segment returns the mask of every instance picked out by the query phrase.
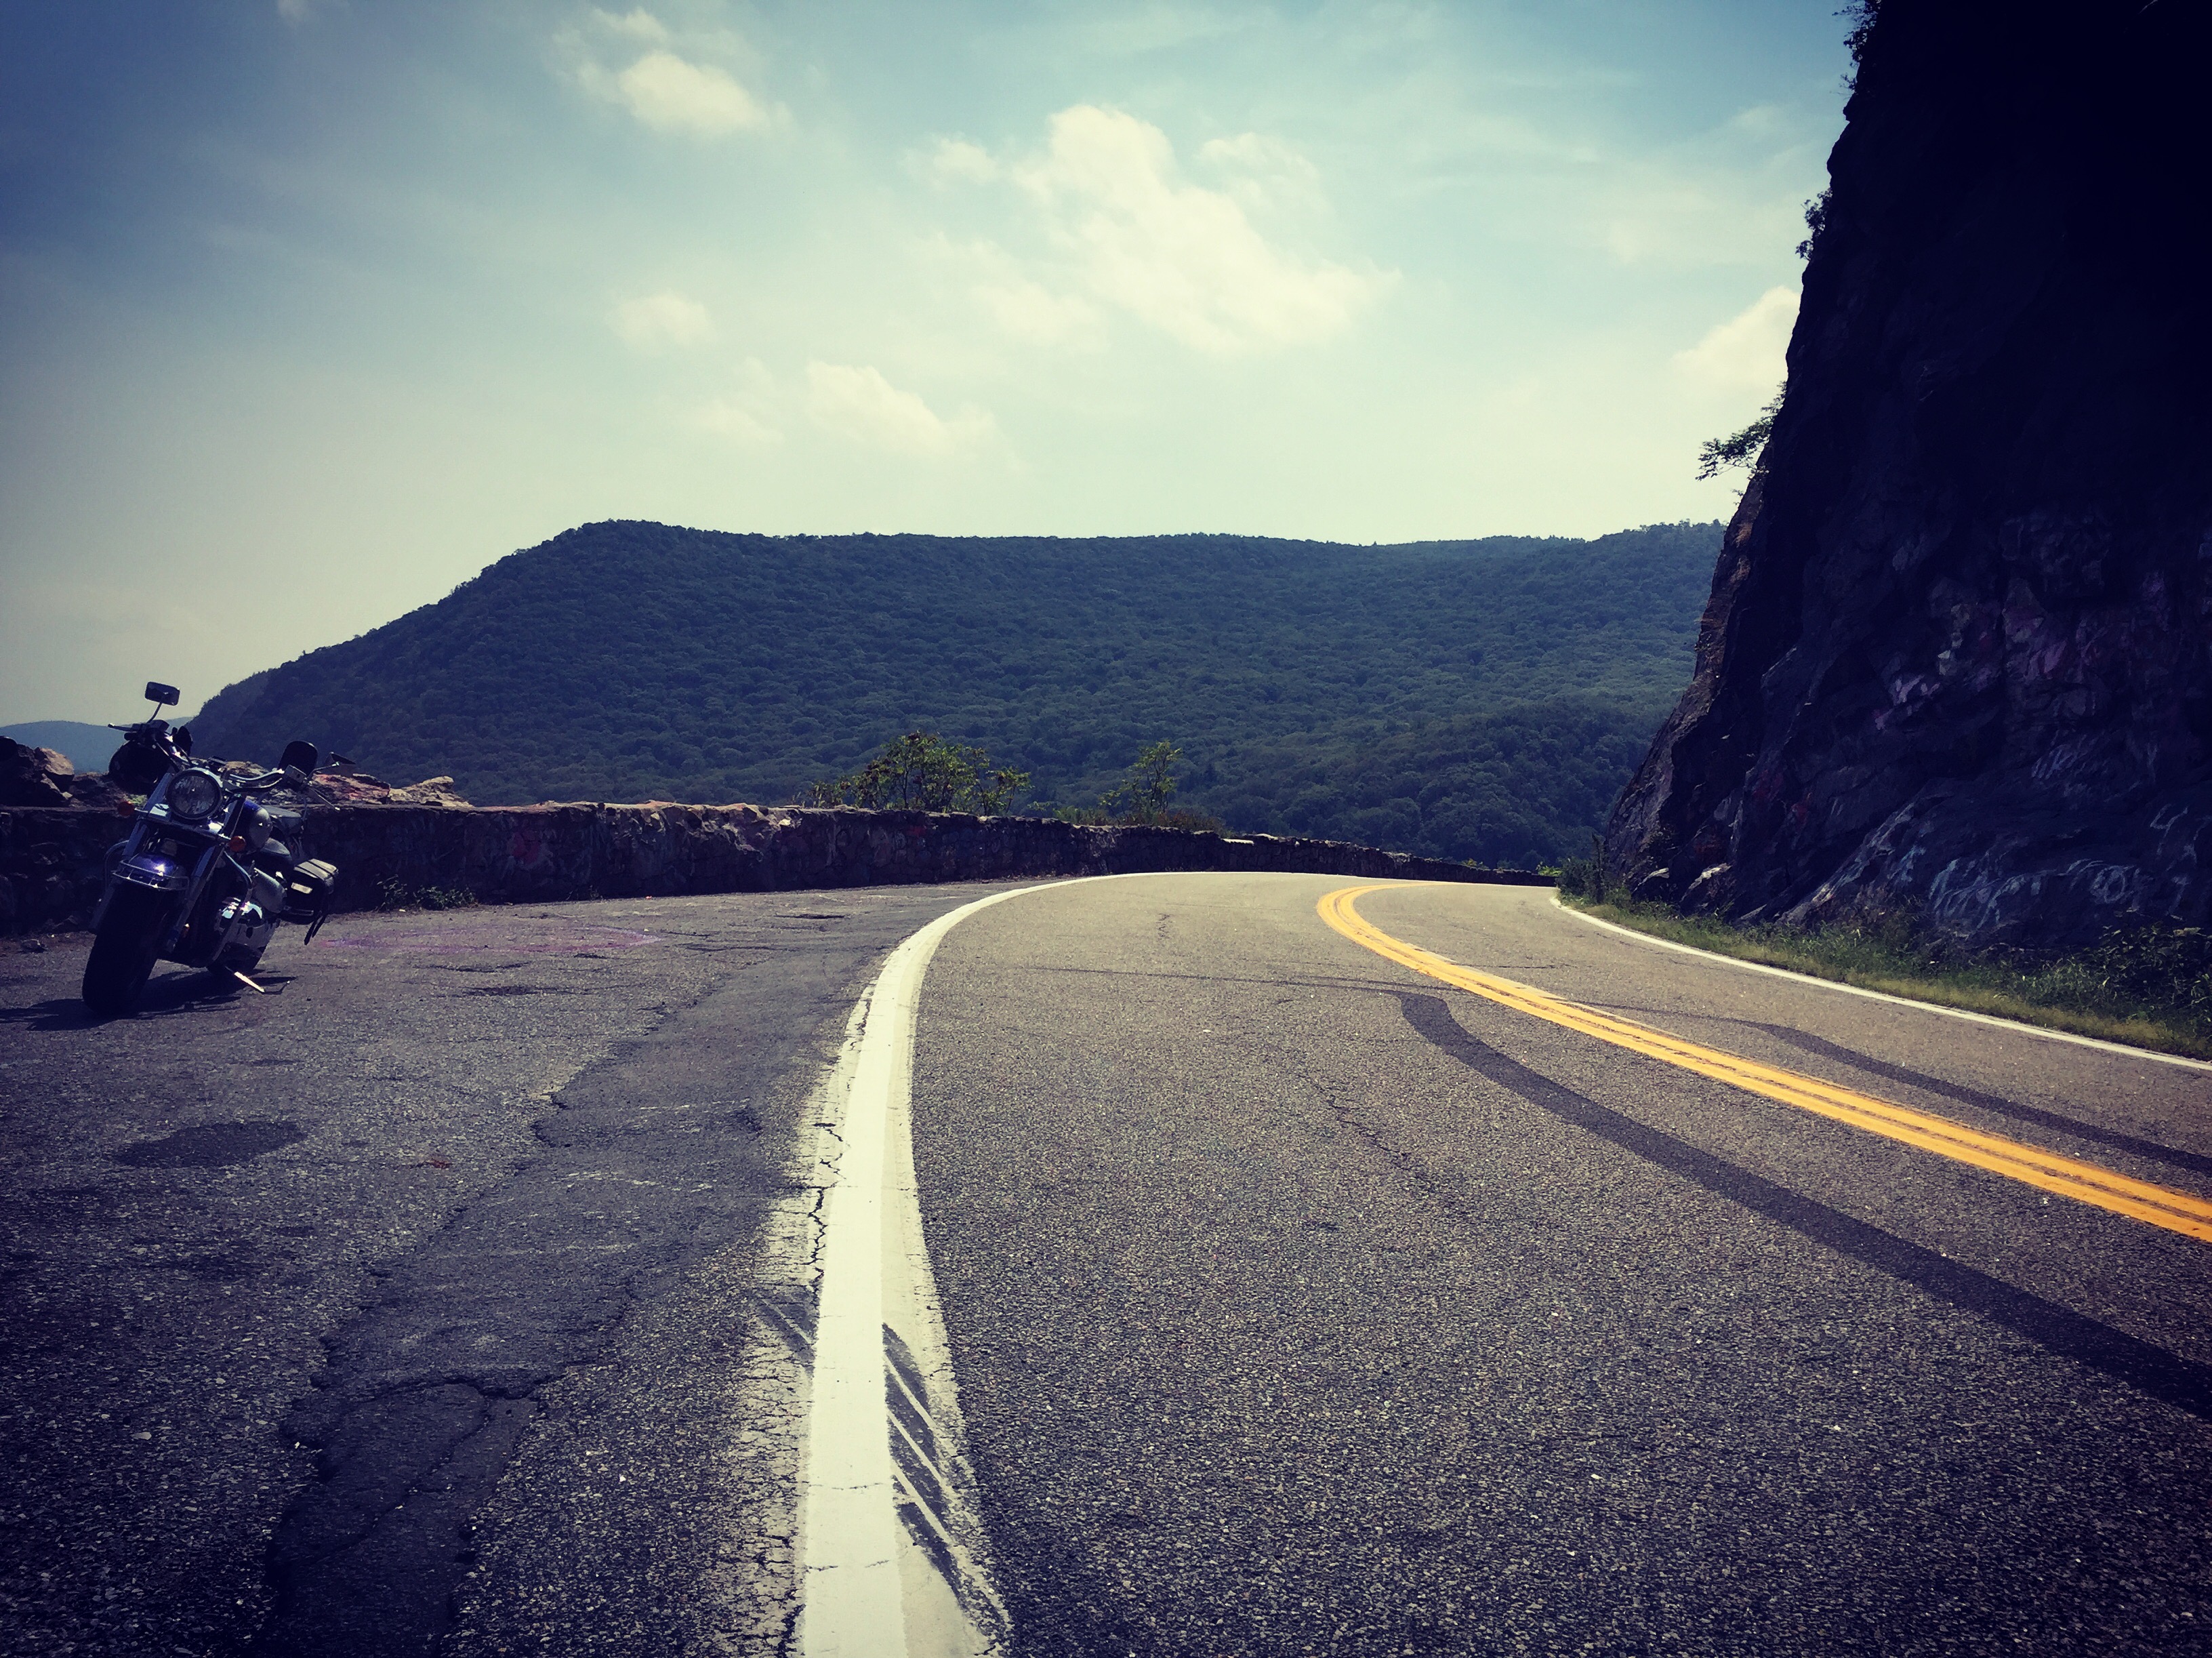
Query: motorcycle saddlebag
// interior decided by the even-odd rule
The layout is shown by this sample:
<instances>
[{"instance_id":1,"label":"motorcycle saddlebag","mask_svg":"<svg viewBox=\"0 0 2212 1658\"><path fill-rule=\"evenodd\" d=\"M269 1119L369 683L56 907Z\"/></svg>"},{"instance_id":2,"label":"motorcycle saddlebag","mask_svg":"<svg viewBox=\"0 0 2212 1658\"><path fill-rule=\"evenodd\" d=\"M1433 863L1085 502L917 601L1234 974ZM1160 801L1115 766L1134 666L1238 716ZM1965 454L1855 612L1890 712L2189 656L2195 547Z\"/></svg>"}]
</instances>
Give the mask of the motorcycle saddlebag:
<instances>
[{"instance_id":1,"label":"motorcycle saddlebag","mask_svg":"<svg viewBox=\"0 0 2212 1658\"><path fill-rule=\"evenodd\" d=\"M287 884L283 919L309 923L308 938L312 938L328 915L335 894L336 867L319 859L302 860L293 867Z\"/></svg>"}]
</instances>

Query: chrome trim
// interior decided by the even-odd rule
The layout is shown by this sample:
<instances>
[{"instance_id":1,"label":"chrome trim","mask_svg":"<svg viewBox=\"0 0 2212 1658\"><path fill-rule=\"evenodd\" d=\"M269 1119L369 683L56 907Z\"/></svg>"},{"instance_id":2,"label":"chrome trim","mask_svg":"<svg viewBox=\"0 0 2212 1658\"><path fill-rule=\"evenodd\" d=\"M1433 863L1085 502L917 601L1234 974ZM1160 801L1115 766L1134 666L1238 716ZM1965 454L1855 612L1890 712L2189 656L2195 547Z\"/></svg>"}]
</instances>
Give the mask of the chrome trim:
<instances>
[{"instance_id":1,"label":"chrome trim","mask_svg":"<svg viewBox=\"0 0 2212 1658\"><path fill-rule=\"evenodd\" d=\"M115 879L161 892L183 891L191 881L190 872L161 859L141 856L129 856L119 862L113 873Z\"/></svg>"}]
</instances>

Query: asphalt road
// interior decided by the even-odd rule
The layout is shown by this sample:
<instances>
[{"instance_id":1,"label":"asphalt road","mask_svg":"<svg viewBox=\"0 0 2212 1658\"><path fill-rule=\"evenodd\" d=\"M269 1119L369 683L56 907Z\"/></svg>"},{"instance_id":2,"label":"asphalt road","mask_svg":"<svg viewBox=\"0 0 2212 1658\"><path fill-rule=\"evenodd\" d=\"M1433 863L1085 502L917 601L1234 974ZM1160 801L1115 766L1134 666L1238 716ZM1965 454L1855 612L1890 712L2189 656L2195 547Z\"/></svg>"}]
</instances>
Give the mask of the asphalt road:
<instances>
[{"instance_id":1,"label":"asphalt road","mask_svg":"<svg viewBox=\"0 0 2212 1658\"><path fill-rule=\"evenodd\" d=\"M968 885L339 917L310 948L286 928L262 976L277 994L208 996L201 976L165 968L135 1019L94 1021L76 1000L85 938L0 956L0 1654L144 1655L772 1650L791 1623L787 1514L802 1387L756 1299L804 1293L810 1089L835 1055L851 1004L900 937L992 887Z\"/></svg>"},{"instance_id":2,"label":"asphalt road","mask_svg":"<svg viewBox=\"0 0 2212 1658\"><path fill-rule=\"evenodd\" d=\"M1079 882L1017 897L963 921L928 969L915 1048L915 1164L992 1545L1024 1654L2212 1652L2212 1362L2204 1244L1773 1103L1450 989L1361 949L1315 913L1341 879L1211 875ZM0 963L0 1653L769 1654L794 1641L793 1522L821 1170L816 1100L856 999L899 938L994 887L966 886L343 917L310 948L283 935L266 997L206 995L178 973L133 1021L93 1023L74 1003L82 941ZM1584 926L1529 889L1419 887L1363 899L1367 920L1429 950L1680 1033L2196 1192L2212 1189L2212 1077L1666 954Z\"/></svg>"},{"instance_id":3,"label":"asphalt road","mask_svg":"<svg viewBox=\"0 0 2212 1658\"><path fill-rule=\"evenodd\" d=\"M914 1114L922 1204L994 1548L1025 1654L1910 1654L2212 1652L2212 1247L1643 1059L1392 966L1318 923L1315 902L1341 879L1207 875L1088 884L997 905L950 935L929 973L920 1025ZM1698 1039L2201 1194L2212 1186L2212 1076L1801 984L1622 940L1560 914L1540 890L1432 887L1373 893L1359 907L1375 926L1443 955Z\"/></svg>"}]
</instances>

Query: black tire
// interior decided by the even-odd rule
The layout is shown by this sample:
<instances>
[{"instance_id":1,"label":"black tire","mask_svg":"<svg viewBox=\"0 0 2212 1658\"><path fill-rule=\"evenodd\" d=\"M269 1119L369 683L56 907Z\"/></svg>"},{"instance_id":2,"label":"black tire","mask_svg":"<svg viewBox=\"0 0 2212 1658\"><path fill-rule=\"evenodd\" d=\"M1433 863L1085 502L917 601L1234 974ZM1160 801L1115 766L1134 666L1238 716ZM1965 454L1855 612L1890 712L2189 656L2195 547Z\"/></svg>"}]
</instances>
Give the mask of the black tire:
<instances>
[{"instance_id":1,"label":"black tire","mask_svg":"<svg viewBox=\"0 0 2212 1658\"><path fill-rule=\"evenodd\" d=\"M157 950L169 905L165 896L129 887L118 887L110 901L90 952L82 985L82 1001L96 1014L120 1016L134 1012L156 960Z\"/></svg>"}]
</instances>

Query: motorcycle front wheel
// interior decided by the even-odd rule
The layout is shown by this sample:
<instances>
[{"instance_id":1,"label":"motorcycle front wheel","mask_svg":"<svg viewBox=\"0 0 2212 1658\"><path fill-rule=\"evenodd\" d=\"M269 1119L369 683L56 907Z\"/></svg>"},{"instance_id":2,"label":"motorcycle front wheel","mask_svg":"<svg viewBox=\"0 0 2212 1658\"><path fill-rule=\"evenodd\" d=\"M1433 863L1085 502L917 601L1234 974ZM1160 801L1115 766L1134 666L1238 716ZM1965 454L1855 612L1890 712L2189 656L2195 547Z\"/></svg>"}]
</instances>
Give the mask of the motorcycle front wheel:
<instances>
[{"instance_id":1,"label":"motorcycle front wheel","mask_svg":"<svg viewBox=\"0 0 2212 1658\"><path fill-rule=\"evenodd\" d=\"M111 1016L133 1013L154 966L169 904L163 895L129 887L118 887L109 902L87 962L82 989L82 1002L94 1012Z\"/></svg>"}]
</instances>

